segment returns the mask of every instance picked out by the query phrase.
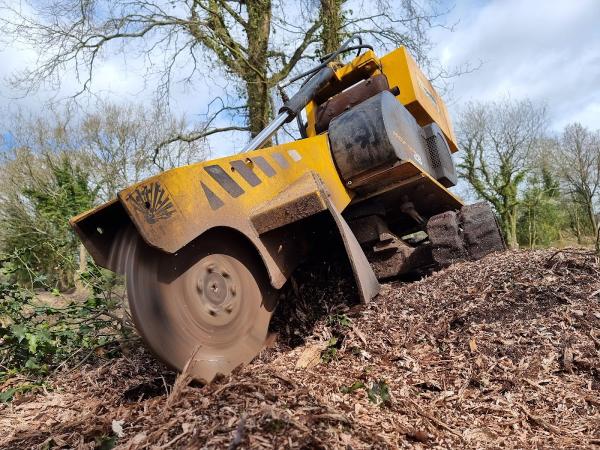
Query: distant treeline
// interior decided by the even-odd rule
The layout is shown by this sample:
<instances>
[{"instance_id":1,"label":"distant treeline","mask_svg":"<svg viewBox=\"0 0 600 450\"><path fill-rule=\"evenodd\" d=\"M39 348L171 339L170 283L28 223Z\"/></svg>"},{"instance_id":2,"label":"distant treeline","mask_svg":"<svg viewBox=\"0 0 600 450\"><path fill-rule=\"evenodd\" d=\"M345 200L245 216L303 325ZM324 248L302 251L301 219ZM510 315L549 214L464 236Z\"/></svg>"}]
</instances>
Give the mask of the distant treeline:
<instances>
[{"instance_id":1,"label":"distant treeline","mask_svg":"<svg viewBox=\"0 0 600 450\"><path fill-rule=\"evenodd\" d=\"M77 274L87 271L88 257L68 225L68 219L113 197L119 190L158 171L205 159L208 154L201 140L189 142L177 140L165 145L164 137L182 133L189 127L185 119L172 116L162 109L102 104L93 113L74 115L65 110L40 117L22 115L13 117L10 134L5 136L0 164L0 246L4 273L29 286L47 286L65 289L76 285ZM581 245L595 245L597 233L598 188L600 184L600 133L572 123L557 135L553 135L546 130L546 110L528 100L506 100L490 103L467 104L456 122L460 151L455 156L460 176L475 196L488 201L494 206L507 241L513 247L531 247Z\"/></svg>"},{"instance_id":2,"label":"distant treeline","mask_svg":"<svg viewBox=\"0 0 600 450\"><path fill-rule=\"evenodd\" d=\"M526 99L518 100L505 99L496 102L472 103L465 106L457 122L457 131L461 153L457 154L460 175L467 183L476 196L490 202L497 212L507 243L512 247L564 246L569 245L597 245L600 177L600 131L590 130L578 123L569 124L559 133L548 132L546 108Z\"/></svg>"}]
</instances>

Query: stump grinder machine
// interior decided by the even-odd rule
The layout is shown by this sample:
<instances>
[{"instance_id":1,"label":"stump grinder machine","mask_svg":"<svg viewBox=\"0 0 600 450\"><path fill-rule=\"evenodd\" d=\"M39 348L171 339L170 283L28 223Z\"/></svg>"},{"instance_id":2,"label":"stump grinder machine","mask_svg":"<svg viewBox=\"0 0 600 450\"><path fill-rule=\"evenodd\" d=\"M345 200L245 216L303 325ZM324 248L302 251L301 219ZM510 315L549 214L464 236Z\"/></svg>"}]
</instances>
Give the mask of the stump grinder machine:
<instances>
[{"instance_id":1,"label":"stump grinder machine","mask_svg":"<svg viewBox=\"0 0 600 450\"><path fill-rule=\"evenodd\" d=\"M451 155L458 149L445 105L411 56L401 47L380 58L368 45L350 45L350 39L340 49L324 59L323 63L300 76L304 81L297 93L286 101L273 122L251 140L242 153L168 170L120 191L116 198L69 221L97 264L125 275L130 311L140 335L159 358L178 370L186 368L195 378L209 383L218 373L226 374L257 356L265 344L269 322L278 299L278 292L296 269L316 248L319 236L330 232L343 243L361 300L366 303L379 292L379 280L431 266L446 266L458 260L475 260L505 248L494 214L486 203L466 205L447 189L458 181ZM286 144L261 148L282 125L296 118L303 138ZM339 62L342 54L358 51L347 64Z\"/></svg>"}]
</instances>

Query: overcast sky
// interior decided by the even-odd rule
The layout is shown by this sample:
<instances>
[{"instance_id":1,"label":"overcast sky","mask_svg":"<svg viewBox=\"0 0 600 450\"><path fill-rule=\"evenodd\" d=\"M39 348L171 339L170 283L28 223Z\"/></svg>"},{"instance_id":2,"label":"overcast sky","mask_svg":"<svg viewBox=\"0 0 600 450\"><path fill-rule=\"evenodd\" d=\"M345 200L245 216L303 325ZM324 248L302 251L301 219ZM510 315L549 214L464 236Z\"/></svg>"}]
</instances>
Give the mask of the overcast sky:
<instances>
[{"instance_id":1,"label":"overcast sky","mask_svg":"<svg viewBox=\"0 0 600 450\"><path fill-rule=\"evenodd\" d=\"M449 68L466 64L481 65L478 70L451 80L452 90L448 98L451 111L457 111L465 101L499 99L507 97L519 98L527 96L536 101L548 103L552 129L558 130L567 122L578 121L591 128L600 129L600 6L600 0L458 0L447 4L454 6L445 21L455 25L453 31L439 28L432 31L431 36L434 43L434 56L445 66ZM112 57L103 63L95 77L94 91L103 98L138 101L152 96L152 82L144 84L141 69L143 62L132 57L125 58ZM12 71L19 69L34 60L36 54L23 48L10 46L0 50L0 113L21 105L34 111L42 109L43 101L54 92L43 91L17 101L5 81ZM206 111L206 103L215 93L227 89L224 80L210 78L200 80L192 86L176 86L172 104L175 110L196 117ZM216 154L230 153L229 148L243 145L244 135L233 139L229 136L213 139L212 144ZM74 82L67 82L61 94L77 88Z\"/></svg>"},{"instance_id":2,"label":"overcast sky","mask_svg":"<svg viewBox=\"0 0 600 450\"><path fill-rule=\"evenodd\" d=\"M453 80L452 102L454 109L466 101L495 99L509 96L514 98L529 97L536 101L548 103L553 129L560 129L564 124L578 120L590 128L600 129L600 0L458 0L448 19L448 23L457 23L453 32L437 29L432 36L436 44L435 53L442 63L449 67L463 64L469 61L473 64L483 63L478 70Z\"/></svg>"}]
</instances>

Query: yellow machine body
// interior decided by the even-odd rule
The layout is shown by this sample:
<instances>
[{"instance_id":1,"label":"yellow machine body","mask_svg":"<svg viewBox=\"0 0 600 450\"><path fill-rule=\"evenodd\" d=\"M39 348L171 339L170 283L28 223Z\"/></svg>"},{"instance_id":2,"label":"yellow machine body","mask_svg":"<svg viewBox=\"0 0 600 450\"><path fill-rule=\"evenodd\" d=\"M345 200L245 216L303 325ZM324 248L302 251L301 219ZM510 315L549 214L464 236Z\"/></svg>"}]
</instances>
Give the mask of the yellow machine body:
<instances>
[{"instance_id":1,"label":"yellow machine body","mask_svg":"<svg viewBox=\"0 0 600 450\"><path fill-rule=\"evenodd\" d=\"M399 92L396 96L399 102L407 108L415 118L421 127L435 122L442 130L452 152L456 152L458 149L450 117L444 102L430 82L420 69L414 59L403 46L379 58L370 50L362 54L347 64L337 69L335 73L336 83L332 83L329 91L340 91L367 77L384 74L390 87L397 87ZM307 105L306 112L308 121L307 130L308 137L318 134L315 129L317 101L313 100Z\"/></svg>"},{"instance_id":2,"label":"yellow machine body","mask_svg":"<svg viewBox=\"0 0 600 450\"><path fill-rule=\"evenodd\" d=\"M349 205L376 197L395 203L402 196L409 196L419 211L428 215L462 207L462 202L424 170L417 162L406 160L372 176L372 190L365 182L361 191L353 191L342 181L332 155L327 133L317 134L315 130L315 111L318 103L312 101L306 108L308 138L285 144L172 169L142 181L119 192L116 199L72 219L71 224L98 265L119 271L110 257L111 244L121 229L132 224L148 245L169 254L175 253L207 231L216 228L225 228L242 235L253 245L264 263L273 287L280 288L300 261L302 240L296 237L306 229L293 229L293 225L322 212L331 215L344 242L364 300L373 297L372 280L360 280L360 266L368 263L341 214ZM390 86L398 86L399 92L396 97L414 116L420 125L436 122L443 132L451 148L456 149L454 136L445 106L405 49L401 48L379 59L370 50L336 71L336 81L326 88L332 95L373 74L385 73Z\"/></svg>"}]
</instances>

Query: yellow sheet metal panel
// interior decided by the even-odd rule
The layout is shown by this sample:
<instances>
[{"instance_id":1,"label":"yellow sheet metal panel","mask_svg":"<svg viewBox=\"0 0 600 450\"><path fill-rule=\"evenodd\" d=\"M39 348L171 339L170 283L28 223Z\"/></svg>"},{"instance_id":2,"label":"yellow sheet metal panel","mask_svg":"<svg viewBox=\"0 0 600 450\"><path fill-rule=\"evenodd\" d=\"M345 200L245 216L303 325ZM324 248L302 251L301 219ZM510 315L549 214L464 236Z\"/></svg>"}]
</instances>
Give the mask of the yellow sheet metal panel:
<instances>
[{"instance_id":1,"label":"yellow sheet metal panel","mask_svg":"<svg viewBox=\"0 0 600 450\"><path fill-rule=\"evenodd\" d=\"M324 183L335 207L341 211L350 203L352 194L344 186L337 173L329 148L327 135L320 135L315 137L277 146L173 169L143 181L120 192L119 197L140 232L151 245L169 252L174 252L206 230L216 226L225 226L237 229L250 237L257 234L250 221L253 210L272 199L302 176L311 171L316 172Z\"/></svg>"},{"instance_id":2,"label":"yellow sheet metal panel","mask_svg":"<svg viewBox=\"0 0 600 450\"><path fill-rule=\"evenodd\" d=\"M446 137L452 152L458 151L456 140L445 104L430 82L420 69L415 61L403 46L380 58L383 73L387 76L389 85L393 87L398 86L400 90L398 97L399 101L411 112L421 127L434 122L438 124Z\"/></svg>"},{"instance_id":3,"label":"yellow sheet metal panel","mask_svg":"<svg viewBox=\"0 0 600 450\"><path fill-rule=\"evenodd\" d=\"M348 80L348 82L353 83L361 79L363 79L366 74L371 75L379 73L380 61L372 50L367 50L348 63L339 68L335 72L335 76L338 81Z\"/></svg>"}]
</instances>

